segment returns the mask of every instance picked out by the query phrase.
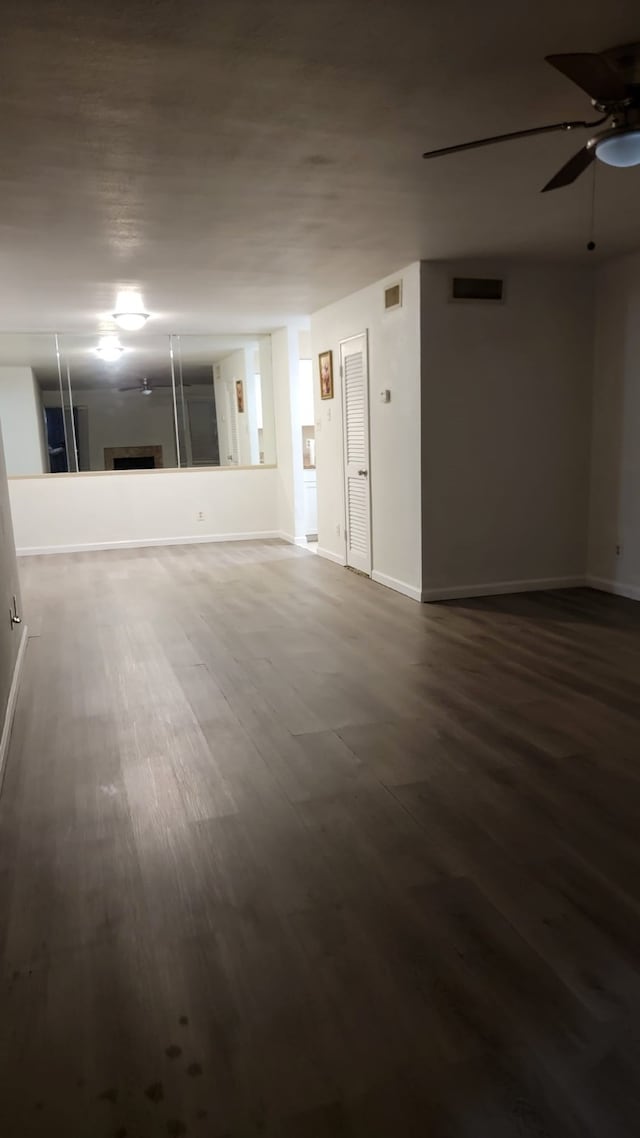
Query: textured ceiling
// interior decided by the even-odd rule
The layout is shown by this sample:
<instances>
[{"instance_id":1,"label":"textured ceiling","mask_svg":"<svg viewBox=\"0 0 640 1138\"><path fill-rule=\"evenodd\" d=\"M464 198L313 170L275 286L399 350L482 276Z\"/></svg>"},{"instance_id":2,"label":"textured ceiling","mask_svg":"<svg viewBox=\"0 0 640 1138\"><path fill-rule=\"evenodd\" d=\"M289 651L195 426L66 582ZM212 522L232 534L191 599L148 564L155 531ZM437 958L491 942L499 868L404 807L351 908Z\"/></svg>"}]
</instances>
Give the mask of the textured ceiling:
<instances>
[{"instance_id":1,"label":"textured ceiling","mask_svg":"<svg viewBox=\"0 0 640 1138\"><path fill-rule=\"evenodd\" d=\"M360 0L181 0L114 0L24 0L4 7L0 51L0 328L94 330L109 312L118 286L141 286L158 331L262 331L335 299L414 259L472 256L586 257L590 179L552 194L539 195L539 188L577 146L576 136L553 135L424 163L421 151L476 136L590 114L589 100L542 60L548 52L600 49L640 38L638 3L594 0L395 0L395 4ZM640 170L618 171L597 167L598 257L640 246Z\"/></svg>"}]
</instances>

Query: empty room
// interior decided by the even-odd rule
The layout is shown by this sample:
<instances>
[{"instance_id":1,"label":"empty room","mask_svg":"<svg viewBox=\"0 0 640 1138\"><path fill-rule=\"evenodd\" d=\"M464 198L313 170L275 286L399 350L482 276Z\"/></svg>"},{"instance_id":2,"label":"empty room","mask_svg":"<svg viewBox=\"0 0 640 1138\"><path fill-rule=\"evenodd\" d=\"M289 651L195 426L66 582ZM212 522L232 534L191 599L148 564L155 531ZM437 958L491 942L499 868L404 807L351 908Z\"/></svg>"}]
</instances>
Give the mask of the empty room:
<instances>
[{"instance_id":1,"label":"empty room","mask_svg":"<svg viewBox=\"0 0 640 1138\"><path fill-rule=\"evenodd\" d=\"M640 852L640 13L628 0L441 2L337 0L25 4L6 10L3 26L0 347L0 1133L6 1138L637 1138L640 1107Z\"/></svg>"}]
</instances>

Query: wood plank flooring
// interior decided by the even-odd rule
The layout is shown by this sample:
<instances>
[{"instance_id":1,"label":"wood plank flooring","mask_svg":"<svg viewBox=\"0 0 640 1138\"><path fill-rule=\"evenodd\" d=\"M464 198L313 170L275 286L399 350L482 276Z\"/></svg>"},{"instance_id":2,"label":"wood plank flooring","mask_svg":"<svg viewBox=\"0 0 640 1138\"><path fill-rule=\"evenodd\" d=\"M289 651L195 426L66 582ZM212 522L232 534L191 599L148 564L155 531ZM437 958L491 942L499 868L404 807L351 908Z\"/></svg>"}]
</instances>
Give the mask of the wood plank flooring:
<instances>
[{"instance_id":1,"label":"wood plank flooring","mask_svg":"<svg viewBox=\"0 0 640 1138\"><path fill-rule=\"evenodd\" d=\"M640 1133L640 607L586 589L422 606L293 547L265 542L140 550L26 559L20 569L31 637L0 809L0 1132L4 1138L148 1138L277 1136L281 1138L620 1138Z\"/></svg>"}]
</instances>

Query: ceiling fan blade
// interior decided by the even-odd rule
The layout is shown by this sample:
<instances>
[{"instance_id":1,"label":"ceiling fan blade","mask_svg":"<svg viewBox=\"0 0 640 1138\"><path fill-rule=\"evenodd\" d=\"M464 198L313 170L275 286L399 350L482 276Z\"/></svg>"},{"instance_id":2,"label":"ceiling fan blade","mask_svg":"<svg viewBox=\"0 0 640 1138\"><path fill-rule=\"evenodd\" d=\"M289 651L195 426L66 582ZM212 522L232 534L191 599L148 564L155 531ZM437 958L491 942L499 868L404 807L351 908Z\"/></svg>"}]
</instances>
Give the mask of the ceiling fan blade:
<instances>
[{"instance_id":1,"label":"ceiling fan blade","mask_svg":"<svg viewBox=\"0 0 640 1138\"><path fill-rule=\"evenodd\" d=\"M574 155L543 188L541 192L547 192L571 184L589 167L596 157L595 146L585 146Z\"/></svg>"},{"instance_id":2,"label":"ceiling fan blade","mask_svg":"<svg viewBox=\"0 0 640 1138\"><path fill-rule=\"evenodd\" d=\"M533 128L484 138L456 145L425 152L423 158L432 158L468 150L506 141L548 133L560 131L569 131L579 128L587 128L598 124L581 121L566 121Z\"/></svg>"},{"instance_id":3,"label":"ceiling fan blade","mask_svg":"<svg viewBox=\"0 0 640 1138\"><path fill-rule=\"evenodd\" d=\"M624 100L630 93L622 76L605 57L594 53L568 53L545 56L546 61L578 86L597 102L614 102Z\"/></svg>"}]
</instances>

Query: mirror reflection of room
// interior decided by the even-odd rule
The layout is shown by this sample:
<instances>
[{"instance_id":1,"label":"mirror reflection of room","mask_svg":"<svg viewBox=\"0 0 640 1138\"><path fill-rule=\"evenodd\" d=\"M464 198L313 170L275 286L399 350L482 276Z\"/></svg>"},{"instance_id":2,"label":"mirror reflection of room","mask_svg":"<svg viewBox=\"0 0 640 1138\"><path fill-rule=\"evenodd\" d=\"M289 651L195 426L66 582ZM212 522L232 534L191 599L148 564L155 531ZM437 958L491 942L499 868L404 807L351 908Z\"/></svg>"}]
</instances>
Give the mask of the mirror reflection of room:
<instances>
[{"instance_id":1,"label":"mirror reflection of room","mask_svg":"<svg viewBox=\"0 0 640 1138\"><path fill-rule=\"evenodd\" d=\"M10 476L195 467L272 465L276 461L271 369L271 336L155 336L145 335L60 336L0 336L0 400Z\"/></svg>"},{"instance_id":2,"label":"mirror reflection of room","mask_svg":"<svg viewBox=\"0 0 640 1138\"><path fill-rule=\"evenodd\" d=\"M64 335L59 337L61 384L57 369L33 369L41 391L49 438L62 417L62 427L66 422L67 450L70 459L69 470L75 470L74 451L77 455L77 469L82 472L152 469L178 466L173 409L173 391L167 336L104 337L96 343L96 338Z\"/></svg>"},{"instance_id":3,"label":"mirror reflection of room","mask_svg":"<svg viewBox=\"0 0 640 1138\"><path fill-rule=\"evenodd\" d=\"M173 363L176 380L177 416L181 466L215 465L244 467L276 463L271 363L271 336L253 337L192 336L172 336Z\"/></svg>"}]
</instances>

